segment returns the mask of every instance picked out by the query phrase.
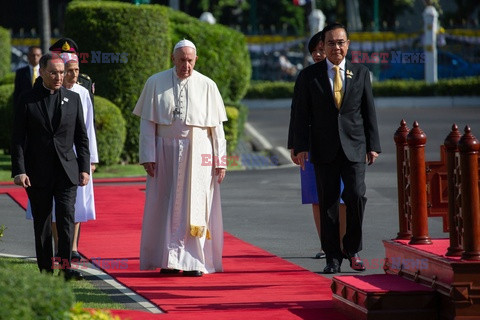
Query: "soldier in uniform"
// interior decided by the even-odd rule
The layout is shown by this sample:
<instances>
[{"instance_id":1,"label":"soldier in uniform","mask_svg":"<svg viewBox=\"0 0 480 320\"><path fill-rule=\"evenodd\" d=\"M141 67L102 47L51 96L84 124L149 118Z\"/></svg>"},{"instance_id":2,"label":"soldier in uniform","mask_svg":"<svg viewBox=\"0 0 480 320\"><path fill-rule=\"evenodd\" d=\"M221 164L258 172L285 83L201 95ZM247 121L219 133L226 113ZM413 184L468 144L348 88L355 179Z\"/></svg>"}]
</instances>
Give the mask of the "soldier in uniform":
<instances>
[{"instance_id":1,"label":"soldier in uniform","mask_svg":"<svg viewBox=\"0 0 480 320\"><path fill-rule=\"evenodd\" d=\"M78 56L79 52L77 44L73 40L69 38L62 38L55 42L49 49L50 51L58 54L66 52L69 53L73 53ZM77 83L84 87L89 91L91 100L94 106L94 83L90 77L86 74L80 73L78 77Z\"/></svg>"}]
</instances>

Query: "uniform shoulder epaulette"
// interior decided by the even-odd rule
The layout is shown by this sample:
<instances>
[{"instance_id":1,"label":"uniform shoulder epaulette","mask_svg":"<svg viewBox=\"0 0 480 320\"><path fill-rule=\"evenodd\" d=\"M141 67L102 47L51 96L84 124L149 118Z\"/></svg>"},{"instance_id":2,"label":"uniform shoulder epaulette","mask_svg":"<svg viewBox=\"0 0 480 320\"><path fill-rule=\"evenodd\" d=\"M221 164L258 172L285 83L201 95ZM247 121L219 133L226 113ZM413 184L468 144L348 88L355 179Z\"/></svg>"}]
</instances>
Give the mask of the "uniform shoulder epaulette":
<instances>
[{"instance_id":1,"label":"uniform shoulder epaulette","mask_svg":"<svg viewBox=\"0 0 480 320\"><path fill-rule=\"evenodd\" d=\"M82 76L80 77L84 78L88 80L91 80L91 78L86 74L80 73L79 76Z\"/></svg>"}]
</instances>

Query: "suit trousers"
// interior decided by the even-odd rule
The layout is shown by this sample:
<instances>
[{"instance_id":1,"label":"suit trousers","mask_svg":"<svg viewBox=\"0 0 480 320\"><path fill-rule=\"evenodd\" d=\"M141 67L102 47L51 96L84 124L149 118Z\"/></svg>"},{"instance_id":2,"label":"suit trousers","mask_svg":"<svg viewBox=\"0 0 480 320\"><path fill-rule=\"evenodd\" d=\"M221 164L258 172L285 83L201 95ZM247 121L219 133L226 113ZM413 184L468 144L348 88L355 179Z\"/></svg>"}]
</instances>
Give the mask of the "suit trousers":
<instances>
[{"instance_id":1,"label":"suit trousers","mask_svg":"<svg viewBox=\"0 0 480 320\"><path fill-rule=\"evenodd\" d=\"M51 179L47 186L37 187L34 184L26 190L30 201L34 225L35 243L37 262L40 271L51 271L54 265L52 243L52 227L51 229L53 200L55 200L56 223L58 234L58 255L61 259L61 268L69 268L71 260L71 252L74 230L74 219L77 185L73 185L58 161Z\"/></svg>"},{"instance_id":2,"label":"suit trousers","mask_svg":"<svg viewBox=\"0 0 480 320\"><path fill-rule=\"evenodd\" d=\"M352 162L348 160L342 148L340 148L334 160L329 163L314 163L320 211L321 227L321 241L322 247L326 254L328 259L335 259L341 261L342 257L342 253L339 236L339 202L341 196L346 206L346 233L343 239L343 250L351 254L361 251L362 247L362 225L365 206L367 199L365 196L366 189L365 180L366 162ZM340 196L340 177L343 181L344 185L343 193Z\"/></svg>"}]
</instances>

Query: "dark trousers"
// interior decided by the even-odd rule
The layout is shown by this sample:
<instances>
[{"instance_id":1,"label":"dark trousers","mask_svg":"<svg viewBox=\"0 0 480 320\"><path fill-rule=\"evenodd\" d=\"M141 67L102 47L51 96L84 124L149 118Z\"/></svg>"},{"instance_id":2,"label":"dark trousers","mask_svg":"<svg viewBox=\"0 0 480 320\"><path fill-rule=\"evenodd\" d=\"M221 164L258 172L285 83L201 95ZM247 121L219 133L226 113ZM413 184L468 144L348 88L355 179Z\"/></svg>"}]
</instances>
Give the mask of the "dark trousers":
<instances>
[{"instance_id":1,"label":"dark trousers","mask_svg":"<svg viewBox=\"0 0 480 320\"><path fill-rule=\"evenodd\" d=\"M26 190L29 198L33 217L37 263L40 271L51 271L53 267L52 231L51 227L52 217L53 200L55 200L55 207L56 223L58 234L58 254L61 259L61 266L70 267L71 257L71 252L74 230L74 219L77 185L73 185L62 168L60 167L52 178L52 181L45 187L36 187L33 185Z\"/></svg>"},{"instance_id":2,"label":"dark trousers","mask_svg":"<svg viewBox=\"0 0 480 320\"><path fill-rule=\"evenodd\" d=\"M346 206L346 233L343 239L343 249L352 255L362 250L362 225L365 206L367 199L365 196L366 189L365 180L365 174L366 164L363 162L352 162L347 159L342 149L340 149L334 161L330 163L314 163L320 211L321 229L321 239L322 247L326 254L328 259L336 259L341 261L342 257L339 235L339 202L341 196ZM344 188L342 195L340 195L340 178L343 180Z\"/></svg>"}]
</instances>

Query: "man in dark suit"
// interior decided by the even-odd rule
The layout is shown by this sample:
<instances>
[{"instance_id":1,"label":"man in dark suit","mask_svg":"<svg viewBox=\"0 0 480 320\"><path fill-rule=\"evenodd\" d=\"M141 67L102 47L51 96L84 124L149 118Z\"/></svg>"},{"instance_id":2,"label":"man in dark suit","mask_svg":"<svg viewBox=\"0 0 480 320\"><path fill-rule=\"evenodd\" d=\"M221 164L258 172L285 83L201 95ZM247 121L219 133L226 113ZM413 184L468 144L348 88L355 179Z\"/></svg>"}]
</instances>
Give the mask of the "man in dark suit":
<instances>
[{"instance_id":1,"label":"man in dark suit","mask_svg":"<svg viewBox=\"0 0 480 320\"><path fill-rule=\"evenodd\" d=\"M27 58L29 63L28 65L17 70L16 73L14 85L14 93L13 97L14 101L14 105L16 105L21 94L22 93L31 89L32 89L35 80L38 76L39 66L39 61L42 55L42 51L40 47L34 46L29 46L28 51Z\"/></svg>"},{"instance_id":2,"label":"man in dark suit","mask_svg":"<svg viewBox=\"0 0 480 320\"><path fill-rule=\"evenodd\" d=\"M336 23L324 27L322 39L328 59L305 68L299 75L295 84L297 89L294 122L294 139L293 148L298 156L299 163L303 167L310 151L311 159L315 169L321 216L321 238L322 246L326 254L327 262L324 272L330 274L339 272L343 258L348 259L353 270L364 271L365 267L358 253L362 248L362 224L366 200L365 194L366 190L365 180L366 162L371 165L381 151L369 70L364 65L354 64L345 59L349 46L348 33L344 26ZM342 249L339 238L339 221L340 177L344 183L344 190L341 196L347 206L346 215L347 224Z\"/></svg>"},{"instance_id":3,"label":"man in dark suit","mask_svg":"<svg viewBox=\"0 0 480 320\"><path fill-rule=\"evenodd\" d=\"M40 58L40 69L41 81L36 82L34 88L22 95L15 109L12 151L12 176L16 184L25 188L31 204L34 226L37 263L41 272L53 272L54 267L52 243L51 220L53 199L55 201L55 210L59 242L58 251L60 259L60 268L66 279L81 278L81 273L70 268L74 220L74 209L77 185L84 186L89 182L90 162L89 144L79 95L62 87L64 75L64 63L58 55L49 53Z\"/></svg>"}]
</instances>

